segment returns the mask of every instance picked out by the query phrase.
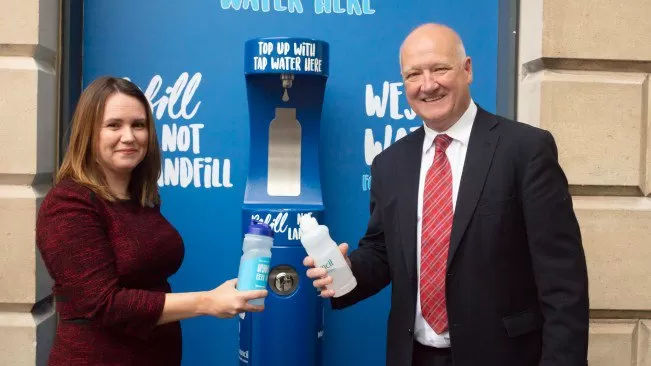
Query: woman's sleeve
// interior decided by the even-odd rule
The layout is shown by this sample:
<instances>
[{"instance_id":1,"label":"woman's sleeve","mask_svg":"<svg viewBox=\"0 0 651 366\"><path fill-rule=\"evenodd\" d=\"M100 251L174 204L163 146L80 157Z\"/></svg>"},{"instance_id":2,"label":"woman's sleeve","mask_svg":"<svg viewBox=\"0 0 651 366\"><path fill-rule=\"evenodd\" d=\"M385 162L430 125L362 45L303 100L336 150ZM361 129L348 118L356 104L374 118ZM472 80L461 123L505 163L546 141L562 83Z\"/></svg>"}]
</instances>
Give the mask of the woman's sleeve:
<instances>
[{"instance_id":1,"label":"woman's sleeve","mask_svg":"<svg viewBox=\"0 0 651 366\"><path fill-rule=\"evenodd\" d=\"M125 333L145 339L154 328L162 313L165 301L165 292L160 292L123 288L119 284L115 265L116 261L112 246L101 224L100 214L93 202L94 198L90 191L78 192L55 189L42 205L37 222L37 244L49 272L57 284L57 293L62 320L73 319L81 319L98 326L122 328Z\"/></svg>"}]
</instances>

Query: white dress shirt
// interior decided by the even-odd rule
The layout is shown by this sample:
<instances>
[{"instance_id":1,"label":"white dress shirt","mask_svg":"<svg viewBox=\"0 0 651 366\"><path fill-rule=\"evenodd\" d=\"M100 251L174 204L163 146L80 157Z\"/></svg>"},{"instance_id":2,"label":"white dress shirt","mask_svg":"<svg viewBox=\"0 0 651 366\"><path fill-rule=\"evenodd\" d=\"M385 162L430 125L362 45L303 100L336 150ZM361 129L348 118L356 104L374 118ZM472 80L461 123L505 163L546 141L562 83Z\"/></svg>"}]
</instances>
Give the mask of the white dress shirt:
<instances>
[{"instance_id":1,"label":"white dress shirt","mask_svg":"<svg viewBox=\"0 0 651 366\"><path fill-rule=\"evenodd\" d=\"M453 189L452 190L453 210L455 210L460 181L471 131L477 111L475 103L471 100L469 107L457 122L446 131L438 132L424 126L425 133L421 163L418 195L417 216L417 262L418 284L414 336L417 341L424 345L440 348L450 347L449 331L439 334L434 331L423 317L421 309L420 290L421 244L423 194L426 176L428 170L433 162L435 151L433 141L438 134L446 134L453 139L446 151L452 172Z\"/></svg>"}]
</instances>

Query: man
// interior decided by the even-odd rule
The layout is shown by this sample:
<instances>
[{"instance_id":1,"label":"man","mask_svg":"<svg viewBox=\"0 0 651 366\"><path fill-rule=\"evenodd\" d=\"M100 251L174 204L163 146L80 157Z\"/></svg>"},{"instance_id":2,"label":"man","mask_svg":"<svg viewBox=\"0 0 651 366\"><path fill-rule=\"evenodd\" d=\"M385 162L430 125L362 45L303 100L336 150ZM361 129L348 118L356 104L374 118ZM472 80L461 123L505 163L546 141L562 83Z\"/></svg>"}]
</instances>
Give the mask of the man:
<instances>
[{"instance_id":1,"label":"man","mask_svg":"<svg viewBox=\"0 0 651 366\"><path fill-rule=\"evenodd\" d=\"M386 362L388 366L425 366L438 365L473 366L565 366L586 365L589 314L587 269L580 234L565 176L557 161L557 148L550 132L493 115L477 106L470 97L469 86L473 77L471 62L458 35L450 28L435 24L426 24L415 29L403 42L400 57L406 97L411 107L424 120L424 126L398 141L375 158L371 167L372 175L370 217L366 234L347 260L359 284L351 293L332 300L333 309L341 309L371 296L392 282L391 311L389 316ZM324 297L333 297L333 292L323 287L333 281L321 268L309 268L308 273ZM307 256L305 266L313 267L313 260ZM345 255L348 245L342 244L340 248Z\"/></svg>"}]
</instances>

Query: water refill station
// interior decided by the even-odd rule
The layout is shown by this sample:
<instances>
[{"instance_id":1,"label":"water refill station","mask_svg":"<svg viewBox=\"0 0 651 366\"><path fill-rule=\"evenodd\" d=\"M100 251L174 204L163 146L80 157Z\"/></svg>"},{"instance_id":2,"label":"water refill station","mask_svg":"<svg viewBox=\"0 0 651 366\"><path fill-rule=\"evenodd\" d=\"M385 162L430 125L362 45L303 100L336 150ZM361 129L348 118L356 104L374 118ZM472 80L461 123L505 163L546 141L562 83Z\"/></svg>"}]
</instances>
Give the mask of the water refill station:
<instances>
[{"instance_id":1,"label":"water refill station","mask_svg":"<svg viewBox=\"0 0 651 366\"><path fill-rule=\"evenodd\" d=\"M263 221L271 225L274 230L274 242L268 280L269 294L265 301L265 310L260 313L240 314L240 342L239 353L240 365L265 366L301 366L320 365L323 330L323 302L305 273L307 269L301 264L306 254L300 242L298 219L303 215L309 214L322 222L324 209L320 179L319 150L320 121L328 72L329 44L323 41L301 38L278 37L252 39L245 42L245 75L250 127L249 168L243 206L242 229L243 233L252 219Z\"/></svg>"}]
</instances>

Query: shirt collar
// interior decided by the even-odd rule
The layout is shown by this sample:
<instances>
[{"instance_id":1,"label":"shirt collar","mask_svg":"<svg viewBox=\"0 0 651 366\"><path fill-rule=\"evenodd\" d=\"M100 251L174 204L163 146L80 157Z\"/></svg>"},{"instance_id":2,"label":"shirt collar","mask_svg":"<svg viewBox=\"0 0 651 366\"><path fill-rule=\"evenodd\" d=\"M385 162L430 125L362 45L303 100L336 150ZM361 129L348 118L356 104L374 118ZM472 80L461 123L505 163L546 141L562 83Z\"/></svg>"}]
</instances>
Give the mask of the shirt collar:
<instances>
[{"instance_id":1,"label":"shirt collar","mask_svg":"<svg viewBox=\"0 0 651 366\"><path fill-rule=\"evenodd\" d=\"M467 146L474 121L477 111L477 107L472 98L467 109L457 122L452 125L448 130L442 132L438 132L430 128L424 123L425 139L423 146L423 151L426 151L432 147L435 137L439 134L446 134L454 140L458 141Z\"/></svg>"}]
</instances>

